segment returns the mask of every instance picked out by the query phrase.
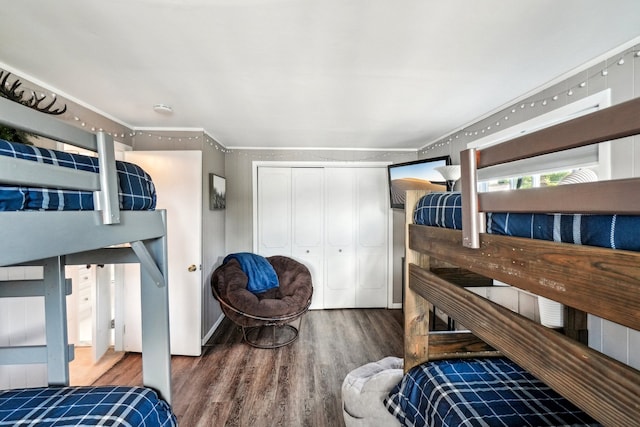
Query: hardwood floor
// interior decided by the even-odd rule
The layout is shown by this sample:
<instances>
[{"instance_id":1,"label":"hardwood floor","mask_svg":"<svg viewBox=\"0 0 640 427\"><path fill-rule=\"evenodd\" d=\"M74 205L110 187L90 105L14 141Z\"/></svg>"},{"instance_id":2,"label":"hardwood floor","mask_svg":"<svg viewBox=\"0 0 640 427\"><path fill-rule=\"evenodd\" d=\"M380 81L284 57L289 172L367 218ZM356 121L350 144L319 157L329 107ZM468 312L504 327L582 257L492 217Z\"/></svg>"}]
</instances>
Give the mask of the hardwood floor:
<instances>
[{"instance_id":1,"label":"hardwood floor","mask_svg":"<svg viewBox=\"0 0 640 427\"><path fill-rule=\"evenodd\" d=\"M110 369L123 357L124 353L120 352L115 352L110 347L105 354L96 362L93 361L92 348L88 347L76 346L74 350L74 360L69 364L70 381L70 385L83 385L90 384L99 378L102 374Z\"/></svg>"},{"instance_id":2,"label":"hardwood floor","mask_svg":"<svg viewBox=\"0 0 640 427\"><path fill-rule=\"evenodd\" d=\"M274 350L256 349L241 342L241 330L226 319L204 349L201 357L172 356L173 407L181 427L204 426L270 427L275 426L344 427L341 403L341 384L348 372L363 364L389 356L403 357L402 311L381 309L350 309L346 310L320 310L308 312L303 318L299 339L290 345ZM141 362L139 354L127 354L121 361L93 384L108 384L141 385Z\"/></svg>"}]
</instances>

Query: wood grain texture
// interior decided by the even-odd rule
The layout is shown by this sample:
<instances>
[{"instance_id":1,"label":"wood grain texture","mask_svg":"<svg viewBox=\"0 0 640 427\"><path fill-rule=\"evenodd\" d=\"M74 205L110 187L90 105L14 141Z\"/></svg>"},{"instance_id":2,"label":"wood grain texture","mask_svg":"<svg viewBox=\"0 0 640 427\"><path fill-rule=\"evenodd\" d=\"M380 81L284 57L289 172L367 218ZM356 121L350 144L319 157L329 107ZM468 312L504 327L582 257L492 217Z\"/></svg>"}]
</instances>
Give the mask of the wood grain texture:
<instances>
[{"instance_id":1,"label":"wood grain texture","mask_svg":"<svg viewBox=\"0 0 640 427\"><path fill-rule=\"evenodd\" d=\"M467 326L473 333L517 363L605 425L617 426L636 425L640 417L640 372L509 310L442 279L430 272L415 265L411 265L409 279L411 288L421 296L441 308L453 318Z\"/></svg>"},{"instance_id":2,"label":"wood grain texture","mask_svg":"<svg viewBox=\"0 0 640 427\"><path fill-rule=\"evenodd\" d=\"M172 356L173 407L181 427L204 426L270 427L274 426L299 427L338 427L344 425L341 403L341 385L346 375L352 370L364 364L390 356L402 357L403 345L402 310L354 309L310 311L303 317L299 339L290 345L275 350L257 349L243 343L241 331L226 319L206 346L201 357ZM142 385L140 354L129 353L113 368L97 380L94 384Z\"/></svg>"},{"instance_id":3,"label":"wood grain texture","mask_svg":"<svg viewBox=\"0 0 640 427\"><path fill-rule=\"evenodd\" d=\"M460 231L413 225L409 225L410 248L485 276L490 277L623 325L640 331L640 301L637 297L640 292L640 278L636 269L640 262L640 253L634 252L560 243L538 240L486 234L481 234L481 246L478 250L461 247L462 235Z\"/></svg>"},{"instance_id":4,"label":"wood grain texture","mask_svg":"<svg viewBox=\"0 0 640 427\"><path fill-rule=\"evenodd\" d=\"M436 360L452 358L457 358L494 357L503 355L468 331L431 331L429 339L429 360Z\"/></svg>"},{"instance_id":5,"label":"wood grain texture","mask_svg":"<svg viewBox=\"0 0 640 427\"><path fill-rule=\"evenodd\" d=\"M430 312L433 308L430 303L419 296L408 286L408 265L415 264L428 268L430 258L408 248L406 244L409 240L409 229L405 227L405 252L403 294L404 326L404 371L406 372L428 359L429 351ZM407 191L405 205L405 225L413 222L412 214L419 199L430 191Z\"/></svg>"}]
</instances>

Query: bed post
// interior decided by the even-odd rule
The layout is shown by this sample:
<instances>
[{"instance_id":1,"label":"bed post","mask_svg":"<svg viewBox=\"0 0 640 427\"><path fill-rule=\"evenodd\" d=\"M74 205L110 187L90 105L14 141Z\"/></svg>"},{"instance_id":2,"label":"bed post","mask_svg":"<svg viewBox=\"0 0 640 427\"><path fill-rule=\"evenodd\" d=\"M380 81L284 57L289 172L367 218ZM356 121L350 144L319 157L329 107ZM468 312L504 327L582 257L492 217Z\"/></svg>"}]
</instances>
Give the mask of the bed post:
<instances>
[{"instance_id":1,"label":"bed post","mask_svg":"<svg viewBox=\"0 0 640 427\"><path fill-rule=\"evenodd\" d=\"M112 136L101 131L95 135L99 158L100 169L99 173L100 181L100 191L97 192L96 196L99 208L102 212L103 224L116 224L120 222L120 216L118 194L118 181L114 148L114 141Z\"/></svg>"},{"instance_id":2,"label":"bed post","mask_svg":"<svg viewBox=\"0 0 640 427\"><path fill-rule=\"evenodd\" d=\"M72 358L69 354L67 329L66 298L65 257L59 256L44 260L43 267L44 300L45 306L45 317L47 366L48 384L58 386L69 386L69 362Z\"/></svg>"},{"instance_id":3,"label":"bed post","mask_svg":"<svg viewBox=\"0 0 640 427\"><path fill-rule=\"evenodd\" d=\"M162 237L145 241L145 245L156 266L162 274L162 283L158 284L154 272L155 268L149 269L142 259L140 272L141 278L142 349L143 375L143 384L154 389L171 405L171 363L169 317L167 238L166 233ZM163 218L166 230L166 211L163 211Z\"/></svg>"},{"instance_id":4,"label":"bed post","mask_svg":"<svg viewBox=\"0 0 640 427\"><path fill-rule=\"evenodd\" d=\"M429 349L430 310L431 304L409 288L409 264L415 264L427 268L429 267L429 257L412 250L409 247L408 225L413 223L413 213L415 206L420 198L430 191L407 191L405 206L405 256L403 293L404 299L403 303L404 319L404 371L407 371L428 359Z\"/></svg>"},{"instance_id":5,"label":"bed post","mask_svg":"<svg viewBox=\"0 0 640 427\"><path fill-rule=\"evenodd\" d=\"M479 153L474 149L467 149L460 152L461 160L461 185L462 197L465 202L462 206L462 218L463 226L462 231L463 235L462 244L463 246L476 249L480 247L480 241L479 234L484 232L484 215L479 213L479 207L477 185L477 177L476 173L477 167L477 161Z\"/></svg>"}]
</instances>

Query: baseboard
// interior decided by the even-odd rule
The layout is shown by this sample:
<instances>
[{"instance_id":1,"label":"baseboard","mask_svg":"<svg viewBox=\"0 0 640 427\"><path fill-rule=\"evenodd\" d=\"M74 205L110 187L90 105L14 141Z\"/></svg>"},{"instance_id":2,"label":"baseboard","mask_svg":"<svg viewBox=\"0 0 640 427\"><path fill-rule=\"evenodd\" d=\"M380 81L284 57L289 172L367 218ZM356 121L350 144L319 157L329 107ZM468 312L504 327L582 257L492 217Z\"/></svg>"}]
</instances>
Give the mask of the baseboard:
<instances>
[{"instance_id":1,"label":"baseboard","mask_svg":"<svg viewBox=\"0 0 640 427\"><path fill-rule=\"evenodd\" d=\"M224 314L221 314L217 320L212 326L205 336L202 338L201 345L204 346L212 336L219 326L224 318Z\"/></svg>"}]
</instances>

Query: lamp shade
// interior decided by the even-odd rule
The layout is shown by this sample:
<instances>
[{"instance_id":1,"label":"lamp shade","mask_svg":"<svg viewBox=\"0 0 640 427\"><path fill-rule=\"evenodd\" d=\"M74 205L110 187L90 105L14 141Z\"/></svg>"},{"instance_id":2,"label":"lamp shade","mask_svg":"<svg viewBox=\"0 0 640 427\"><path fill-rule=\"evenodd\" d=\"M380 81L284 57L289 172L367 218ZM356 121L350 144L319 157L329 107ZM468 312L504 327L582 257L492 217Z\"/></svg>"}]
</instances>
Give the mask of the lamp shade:
<instances>
[{"instance_id":1,"label":"lamp shade","mask_svg":"<svg viewBox=\"0 0 640 427\"><path fill-rule=\"evenodd\" d=\"M461 172L460 165L447 165L434 168L443 176L446 181L457 181L461 176Z\"/></svg>"}]
</instances>

